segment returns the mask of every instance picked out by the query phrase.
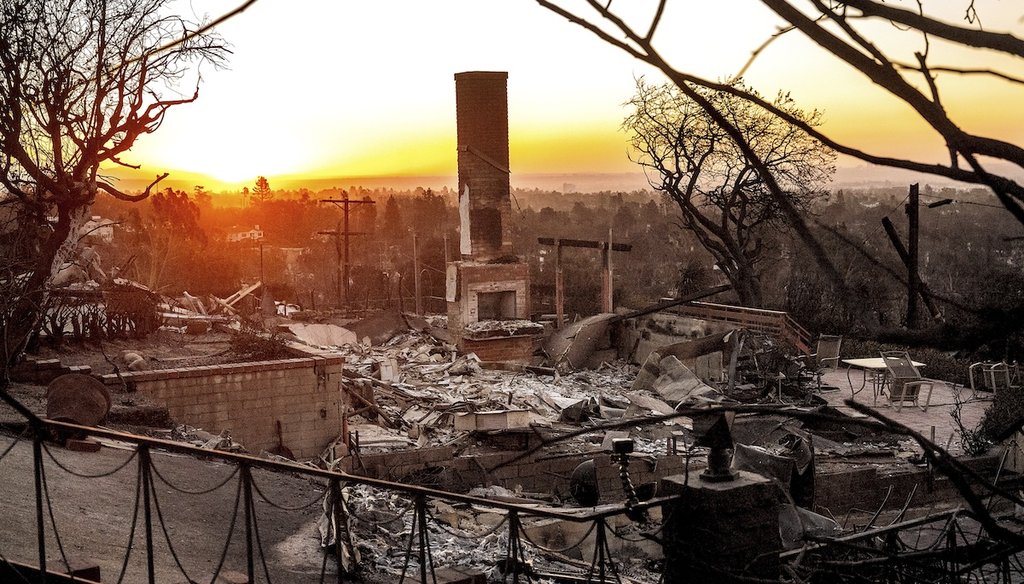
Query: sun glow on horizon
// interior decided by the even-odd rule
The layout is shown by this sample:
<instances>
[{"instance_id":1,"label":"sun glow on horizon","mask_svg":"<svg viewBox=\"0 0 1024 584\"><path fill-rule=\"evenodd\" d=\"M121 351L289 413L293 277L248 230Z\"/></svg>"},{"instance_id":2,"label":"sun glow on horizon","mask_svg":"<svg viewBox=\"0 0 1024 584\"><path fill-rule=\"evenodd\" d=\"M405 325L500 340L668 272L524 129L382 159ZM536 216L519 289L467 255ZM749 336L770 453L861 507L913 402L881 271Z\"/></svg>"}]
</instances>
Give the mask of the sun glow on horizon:
<instances>
[{"instance_id":1,"label":"sun glow on horizon","mask_svg":"<svg viewBox=\"0 0 1024 584\"><path fill-rule=\"evenodd\" d=\"M250 185L256 176L293 177L454 175L456 171L454 72L470 70L508 70L511 164L514 173L640 172L628 157L626 134L620 128L637 76L659 83L663 75L531 2L451 0L423 3L385 1L357 4L311 0L300 12L290 3L259 2L221 28L235 50L228 70L206 71L198 102L172 109L157 134L141 138L127 158L150 169L167 167L208 176L227 185ZM748 71L745 80L770 98L777 90L791 91L801 108L823 110L826 132L874 154L942 156L944 148L913 111L884 94L858 73L837 62L800 35L790 33L768 47ZM778 20L757 3L723 0L704 4L670 4L663 20L674 32L661 31L656 40L675 66L718 81L736 73L759 43L775 31ZM1019 88L975 76L970 79L940 73L945 101L955 120L966 128L1017 142L1024 140L1024 112L1008 105L1019 101ZM208 0L202 8L214 16L234 7L233 0ZM1020 28L1005 5L986 3L1016 33ZM933 52L961 63L975 55L943 54L940 42L933 42ZM889 42L898 32L881 27L878 42ZM996 62L1024 77L1020 64ZM921 50L919 39L911 46L895 45L908 51ZM640 1L625 10L648 7Z\"/></svg>"}]
</instances>

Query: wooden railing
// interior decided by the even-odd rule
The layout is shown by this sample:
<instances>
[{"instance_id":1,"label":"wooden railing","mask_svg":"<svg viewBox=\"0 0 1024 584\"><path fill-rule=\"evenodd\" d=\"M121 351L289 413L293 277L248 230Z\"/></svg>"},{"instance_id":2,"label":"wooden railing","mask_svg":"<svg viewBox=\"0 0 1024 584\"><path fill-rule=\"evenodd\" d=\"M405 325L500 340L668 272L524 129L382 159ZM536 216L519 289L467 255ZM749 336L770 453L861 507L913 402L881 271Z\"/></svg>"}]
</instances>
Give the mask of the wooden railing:
<instances>
[{"instance_id":1,"label":"wooden railing","mask_svg":"<svg viewBox=\"0 0 1024 584\"><path fill-rule=\"evenodd\" d=\"M787 312L703 302L691 302L677 307L672 311L678 314L697 319L734 324L750 330L764 333L781 339L804 354L810 355L813 351L811 334L791 317Z\"/></svg>"}]
</instances>

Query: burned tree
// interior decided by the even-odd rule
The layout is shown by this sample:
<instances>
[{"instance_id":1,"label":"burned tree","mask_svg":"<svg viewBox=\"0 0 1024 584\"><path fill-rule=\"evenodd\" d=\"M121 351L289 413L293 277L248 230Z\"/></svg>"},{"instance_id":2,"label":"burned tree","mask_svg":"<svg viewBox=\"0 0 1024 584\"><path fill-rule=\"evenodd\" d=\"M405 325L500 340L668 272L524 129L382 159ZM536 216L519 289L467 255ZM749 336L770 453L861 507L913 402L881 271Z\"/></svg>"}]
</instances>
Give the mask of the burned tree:
<instances>
[{"instance_id":1,"label":"burned tree","mask_svg":"<svg viewBox=\"0 0 1024 584\"><path fill-rule=\"evenodd\" d=\"M56 272L74 257L80 231L99 192L127 201L140 201L149 195L149 188L139 194L125 194L100 172L101 163L137 168L122 158L139 137L158 130L169 108L194 101L198 96L198 76L190 75L201 62L219 63L228 52L221 40L209 33L210 25L203 26L172 13L170 0L13 0L0 3L0 144L0 183L6 191L0 202L12 219L4 228L5 235L34 233L33 241L18 243L18 253L2 266L6 300L0 319L4 364L13 364L46 307L47 286Z\"/></svg>"},{"instance_id":2,"label":"burned tree","mask_svg":"<svg viewBox=\"0 0 1024 584\"><path fill-rule=\"evenodd\" d=\"M640 79L635 96L629 101L632 111L623 124L630 133L635 160L646 169L652 186L670 196L679 208L684 227L692 231L729 280L743 305L757 307L763 303L758 266L771 246L771 231L786 226L779 196L774 196L768 185L772 180L787 205L804 212L809 202L828 181L834 169L835 154L799 128L732 94L702 89L697 92L738 131L757 162L699 104L671 84L650 85ZM772 105L813 127L821 120L818 111L802 112L787 95L780 95Z\"/></svg>"}]
</instances>

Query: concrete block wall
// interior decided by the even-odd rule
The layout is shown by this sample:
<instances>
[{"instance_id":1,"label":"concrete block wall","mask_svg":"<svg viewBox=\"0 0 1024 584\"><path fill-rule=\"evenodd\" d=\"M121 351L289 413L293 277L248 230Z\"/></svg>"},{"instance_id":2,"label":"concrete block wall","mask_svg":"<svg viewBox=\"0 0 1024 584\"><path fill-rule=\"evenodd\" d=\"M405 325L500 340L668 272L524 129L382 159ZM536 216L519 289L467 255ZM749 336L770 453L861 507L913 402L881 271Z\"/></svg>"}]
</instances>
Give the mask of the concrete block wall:
<instances>
[{"instance_id":1,"label":"concrete block wall","mask_svg":"<svg viewBox=\"0 0 1024 584\"><path fill-rule=\"evenodd\" d=\"M587 459L594 458L602 501L621 502L625 500L618 468L607 454L585 454L545 458L544 453L512 462L522 452L508 451L455 457L451 447L444 447L375 454L363 454L357 459L350 457L345 460L343 468L348 472L369 477L395 481L434 484L451 491L466 491L474 487L495 485L514 490L518 487L527 492L554 494L566 499L569 493L569 478L576 467ZM630 463L630 476L634 486L657 481L664 477L678 474L684 470L684 459L680 456L658 457L654 462L634 461Z\"/></svg>"},{"instance_id":2,"label":"concrete block wall","mask_svg":"<svg viewBox=\"0 0 1024 584\"><path fill-rule=\"evenodd\" d=\"M299 458L317 457L328 443L340 434L342 405L341 386L343 359L335 357L310 357L304 358L140 372L120 374L130 388L166 407L177 422L201 428L215 434L228 428L233 438L253 454L275 447L278 443L275 423L281 422L283 443ZM115 374L99 376L107 385L118 385L122 382Z\"/></svg>"},{"instance_id":3,"label":"concrete block wall","mask_svg":"<svg viewBox=\"0 0 1024 584\"><path fill-rule=\"evenodd\" d=\"M936 470L930 471L926 468L903 469L896 471L881 471L873 466L862 466L840 471L818 472L816 476L815 505L818 510L826 510L836 516L855 510L872 512L885 503L887 509L901 508L913 494L913 506L919 506L941 501L955 501L961 499L957 488L944 474ZM975 457L958 459L961 463L983 476L993 479L998 471L1000 457L997 453ZM1011 490L1021 483L1020 475L1003 471L999 485ZM893 490L887 501L884 497L891 486Z\"/></svg>"}]
</instances>

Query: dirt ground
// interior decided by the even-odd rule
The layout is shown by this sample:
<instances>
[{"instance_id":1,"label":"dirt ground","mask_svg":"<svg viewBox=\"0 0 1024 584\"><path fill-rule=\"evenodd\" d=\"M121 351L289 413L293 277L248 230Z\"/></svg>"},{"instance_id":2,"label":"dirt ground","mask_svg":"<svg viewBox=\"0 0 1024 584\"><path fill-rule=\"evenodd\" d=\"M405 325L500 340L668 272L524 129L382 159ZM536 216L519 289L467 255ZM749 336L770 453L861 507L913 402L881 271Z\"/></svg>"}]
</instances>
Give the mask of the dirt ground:
<instances>
[{"instance_id":1,"label":"dirt ground","mask_svg":"<svg viewBox=\"0 0 1024 584\"><path fill-rule=\"evenodd\" d=\"M65 366L89 365L95 375L113 373L115 364L123 369L124 365L121 355L126 352L133 352L142 356L150 369L162 369L201 366L244 361L245 357L231 350L232 335L224 332L212 331L197 335L182 334L171 330L161 329L141 339L112 339L101 342L83 341L65 342L57 346L43 344L33 356L40 359L60 359Z\"/></svg>"}]
</instances>

